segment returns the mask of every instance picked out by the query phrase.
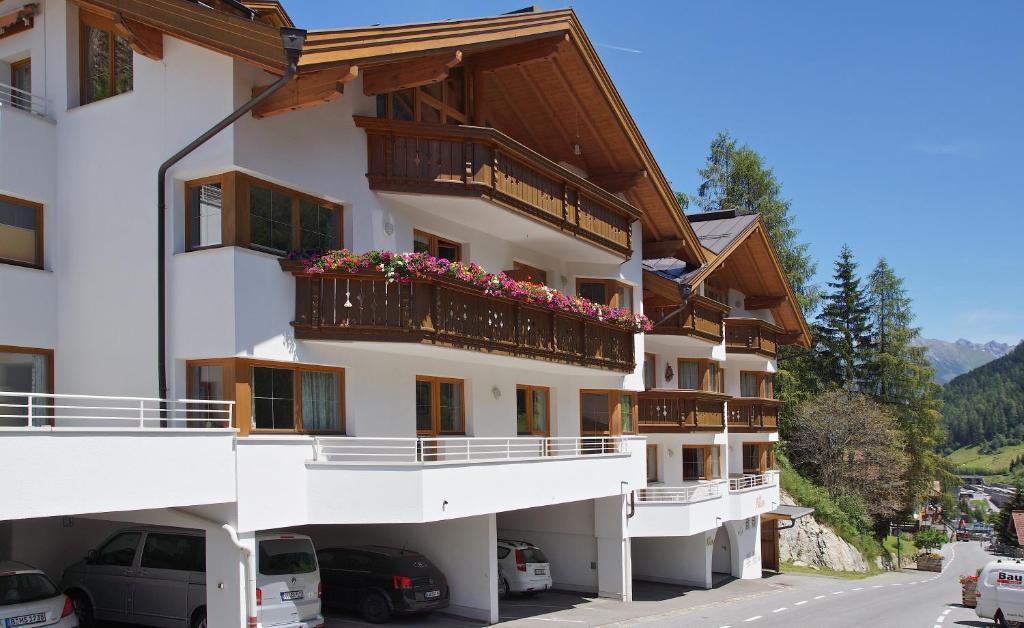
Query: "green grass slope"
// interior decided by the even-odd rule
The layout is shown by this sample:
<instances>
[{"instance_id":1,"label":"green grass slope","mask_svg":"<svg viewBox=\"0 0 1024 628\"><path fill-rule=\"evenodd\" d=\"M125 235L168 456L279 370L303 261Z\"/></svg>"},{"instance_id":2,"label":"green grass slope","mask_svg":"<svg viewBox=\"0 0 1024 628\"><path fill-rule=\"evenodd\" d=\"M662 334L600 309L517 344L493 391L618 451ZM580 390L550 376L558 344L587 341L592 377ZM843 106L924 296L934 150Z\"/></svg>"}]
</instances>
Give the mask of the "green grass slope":
<instances>
[{"instance_id":1,"label":"green grass slope","mask_svg":"<svg viewBox=\"0 0 1024 628\"><path fill-rule=\"evenodd\" d=\"M992 453L982 454L979 446L963 447L954 451L947 455L947 459L953 464L957 473L975 473L985 475L1004 475L1008 473L1011 461L1024 454L1024 444L1018 444L999 448Z\"/></svg>"}]
</instances>

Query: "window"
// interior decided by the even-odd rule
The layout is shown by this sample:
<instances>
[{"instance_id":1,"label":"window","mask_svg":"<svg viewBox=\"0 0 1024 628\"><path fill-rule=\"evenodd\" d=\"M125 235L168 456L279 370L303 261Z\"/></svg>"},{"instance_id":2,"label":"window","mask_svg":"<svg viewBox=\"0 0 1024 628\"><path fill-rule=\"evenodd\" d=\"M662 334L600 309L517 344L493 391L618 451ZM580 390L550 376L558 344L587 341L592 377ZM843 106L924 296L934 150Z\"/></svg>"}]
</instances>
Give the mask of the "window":
<instances>
[{"instance_id":1,"label":"window","mask_svg":"<svg viewBox=\"0 0 1024 628\"><path fill-rule=\"evenodd\" d=\"M743 443L743 472L746 474L759 474L766 470L767 462L767 450L763 444L757 443Z\"/></svg>"},{"instance_id":2,"label":"window","mask_svg":"<svg viewBox=\"0 0 1024 628\"><path fill-rule=\"evenodd\" d=\"M757 372L742 371L740 375L740 397L760 397L759 377Z\"/></svg>"},{"instance_id":3,"label":"window","mask_svg":"<svg viewBox=\"0 0 1024 628\"><path fill-rule=\"evenodd\" d=\"M126 532L116 536L104 545L97 553L93 564L125 567L132 567L142 533L136 532Z\"/></svg>"},{"instance_id":4,"label":"window","mask_svg":"<svg viewBox=\"0 0 1024 628\"><path fill-rule=\"evenodd\" d=\"M28 111L32 109L31 96L31 63L29 58L11 63L10 68L10 85L21 92L15 92L12 96L11 103L14 107Z\"/></svg>"},{"instance_id":5,"label":"window","mask_svg":"<svg viewBox=\"0 0 1024 628\"><path fill-rule=\"evenodd\" d=\"M632 310L632 287L612 279L577 279L577 295L596 303L619 309Z\"/></svg>"},{"instance_id":6,"label":"window","mask_svg":"<svg viewBox=\"0 0 1024 628\"><path fill-rule=\"evenodd\" d=\"M225 400L225 367L220 364L197 364L188 367L188 385L187 398L197 400ZM220 404L190 404L189 409L189 418L198 420L189 422L187 427L226 427L223 423L217 420L225 418L224 406Z\"/></svg>"},{"instance_id":7,"label":"window","mask_svg":"<svg viewBox=\"0 0 1024 628\"><path fill-rule=\"evenodd\" d=\"M591 390L581 391L580 405L581 411L581 433L585 436L630 434L636 432L635 417L636 394L630 391L606 390L595 391Z\"/></svg>"},{"instance_id":8,"label":"window","mask_svg":"<svg viewBox=\"0 0 1024 628\"><path fill-rule=\"evenodd\" d=\"M269 576L311 573L317 570L317 565L313 546L310 540L305 538L285 538L259 541L258 546L258 570L260 574Z\"/></svg>"},{"instance_id":9,"label":"window","mask_svg":"<svg viewBox=\"0 0 1024 628\"><path fill-rule=\"evenodd\" d=\"M423 376L416 376L416 416L417 432L423 435L464 434L464 384L463 380Z\"/></svg>"},{"instance_id":10,"label":"window","mask_svg":"<svg viewBox=\"0 0 1024 628\"><path fill-rule=\"evenodd\" d=\"M714 274L704 281L704 296L724 305L728 305L728 289L723 283L717 274Z\"/></svg>"},{"instance_id":11,"label":"window","mask_svg":"<svg viewBox=\"0 0 1024 628\"><path fill-rule=\"evenodd\" d=\"M5 346L0 346L0 392L27 393L53 393L53 354L52 350ZM5 402L13 405L0 412L5 417L0 417L0 426L23 426L27 423L20 416L27 416L27 398L8 397Z\"/></svg>"},{"instance_id":12,"label":"window","mask_svg":"<svg viewBox=\"0 0 1024 628\"><path fill-rule=\"evenodd\" d=\"M0 575L0 589L3 593L0 599L0 608L31 603L55 597L59 594L58 589L47 576L41 573L17 573L10 570ZM9 613L13 610L17 614L17 610L6 608L5 613L10 617Z\"/></svg>"},{"instance_id":13,"label":"window","mask_svg":"<svg viewBox=\"0 0 1024 628\"><path fill-rule=\"evenodd\" d=\"M655 354L649 353L645 353L643 369L643 376L645 388L649 390L657 387L656 357Z\"/></svg>"},{"instance_id":14,"label":"window","mask_svg":"<svg viewBox=\"0 0 1024 628\"><path fill-rule=\"evenodd\" d=\"M256 429L273 430L295 430L295 395L294 372L289 369L262 367L252 367L252 377L253 423Z\"/></svg>"},{"instance_id":15,"label":"window","mask_svg":"<svg viewBox=\"0 0 1024 628\"><path fill-rule=\"evenodd\" d=\"M690 360L679 360L679 389L698 390L701 388L700 365L700 361Z\"/></svg>"},{"instance_id":16,"label":"window","mask_svg":"<svg viewBox=\"0 0 1024 628\"><path fill-rule=\"evenodd\" d=\"M324 251L342 248L343 232L340 207L324 200L236 172L230 172L186 183L186 250L193 250L216 246L245 246L282 255L291 250Z\"/></svg>"},{"instance_id":17,"label":"window","mask_svg":"<svg viewBox=\"0 0 1024 628\"><path fill-rule=\"evenodd\" d=\"M529 265L513 261L513 270L507 270L503 272L511 278L518 281L524 281L537 284L547 284L547 273L544 271Z\"/></svg>"},{"instance_id":18,"label":"window","mask_svg":"<svg viewBox=\"0 0 1024 628\"><path fill-rule=\"evenodd\" d=\"M0 195L0 262L39 268L43 266L43 206L6 196Z\"/></svg>"},{"instance_id":19,"label":"window","mask_svg":"<svg viewBox=\"0 0 1024 628\"><path fill-rule=\"evenodd\" d=\"M717 363L713 362L707 362L707 385L706 390L714 392L720 392L721 382L719 370Z\"/></svg>"},{"instance_id":20,"label":"window","mask_svg":"<svg viewBox=\"0 0 1024 628\"><path fill-rule=\"evenodd\" d=\"M113 21L86 11L80 11L80 70L81 104L87 104L119 94L133 90L133 52L127 40L115 34Z\"/></svg>"},{"instance_id":21,"label":"window","mask_svg":"<svg viewBox=\"0 0 1024 628\"><path fill-rule=\"evenodd\" d=\"M424 253L453 262L461 261L461 245L453 242L419 230L414 230L413 251L417 253Z\"/></svg>"},{"instance_id":22,"label":"window","mask_svg":"<svg viewBox=\"0 0 1024 628\"><path fill-rule=\"evenodd\" d=\"M336 371L301 370L299 379L301 410L301 423L303 431L318 432L343 432L341 417L341 399L342 389L341 374Z\"/></svg>"},{"instance_id":23,"label":"window","mask_svg":"<svg viewBox=\"0 0 1024 628\"><path fill-rule=\"evenodd\" d=\"M763 386L762 394L764 398L770 399L774 399L774 374L768 373L763 374Z\"/></svg>"},{"instance_id":24,"label":"window","mask_svg":"<svg viewBox=\"0 0 1024 628\"><path fill-rule=\"evenodd\" d=\"M450 69L447 78L443 81L433 83L416 88L405 89L377 96L377 117L408 121L416 121L433 124L464 124L468 122L466 103L466 81L463 67L459 66Z\"/></svg>"},{"instance_id":25,"label":"window","mask_svg":"<svg viewBox=\"0 0 1024 628\"><path fill-rule=\"evenodd\" d=\"M511 548L499 546L497 549L497 558L500 560L506 558L511 552Z\"/></svg>"},{"instance_id":26,"label":"window","mask_svg":"<svg viewBox=\"0 0 1024 628\"><path fill-rule=\"evenodd\" d=\"M218 179L207 183L189 183L189 248L195 249L213 246L218 246L222 244L222 184Z\"/></svg>"},{"instance_id":27,"label":"window","mask_svg":"<svg viewBox=\"0 0 1024 628\"><path fill-rule=\"evenodd\" d=\"M147 533L141 560L141 568L164 569L198 572L205 572L205 539L201 536L197 536L157 533Z\"/></svg>"},{"instance_id":28,"label":"window","mask_svg":"<svg viewBox=\"0 0 1024 628\"><path fill-rule=\"evenodd\" d=\"M683 480L710 480L719 477L718 446L683 446L682 451Z\"/></svg>"},{"instance_id":29,"label":"window","mask_svg":"<svg viewBox=\"0 0 1024 628\"><path fill-rule=\"evenodd\" d=\"M517 389L517 434L522 435L549 435L549 389L545 387L519 385Z\"/></svg>"},{"instance_id":30,"label":"window","mask_svg":"<svg viewBox=\"0 0 1024 628\"><path fill-rule=\"evenodd\" d=\"M646 450L646 457L647 479L648 482L655 482L659 481L658 464L658 456L657 445L647 445Z\"/></svg>"}]
</instances>

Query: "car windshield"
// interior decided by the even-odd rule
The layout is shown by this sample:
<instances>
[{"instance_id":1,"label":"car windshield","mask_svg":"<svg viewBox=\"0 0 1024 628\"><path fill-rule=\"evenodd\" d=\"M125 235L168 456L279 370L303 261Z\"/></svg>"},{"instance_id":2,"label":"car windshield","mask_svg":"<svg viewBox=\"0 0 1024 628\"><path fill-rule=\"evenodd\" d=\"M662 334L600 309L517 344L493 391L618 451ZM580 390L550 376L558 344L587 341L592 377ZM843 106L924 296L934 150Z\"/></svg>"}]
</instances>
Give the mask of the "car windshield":
<instances>
[{"instance_id":1,"label":"car windshield","mask_svg":"<svg viewBox=\"0 0 1024 628\"><path fill-rule=\"evenodd\" d=\"M528 547L521 550L524 563L546 563L549 561L544 554L539 548L533 547Z\"/></svg>"},{"instance_id":2,"label":"car windshield","mask_svg":"<svg viewBox=\"0 0 1024 628\"><path fill-rule=\"evenodd\" d=\"M0 606L6 606L25 603L55 597L58 593L57 589L47 576L40 573L21 573L0 575Z\"/></svg>"},{"instance_id":3,"label":"car windshield","mask_svg":"<svg viewBox=\"0 0 1024 628\"><path fill-rule=\"evenodd\" d=\"M259 542L259 572L264 575L276 575L310 573L317 569L317 564L312 543L307 539L274 539Z\"/></svg>"}]
</instances>

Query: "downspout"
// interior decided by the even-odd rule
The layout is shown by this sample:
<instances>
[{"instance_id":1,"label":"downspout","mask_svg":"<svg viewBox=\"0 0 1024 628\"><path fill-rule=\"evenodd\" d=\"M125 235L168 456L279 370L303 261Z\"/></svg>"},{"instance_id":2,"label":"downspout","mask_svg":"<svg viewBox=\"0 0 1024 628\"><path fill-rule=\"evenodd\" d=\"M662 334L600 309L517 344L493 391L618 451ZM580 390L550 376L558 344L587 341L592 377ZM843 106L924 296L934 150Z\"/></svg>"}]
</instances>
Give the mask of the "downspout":
<instances>
[{"instance_id":1,"label":"downspout","mask_svg":"<svg viewBox=\"0 0 1024 628\"><path fill-rule=\"evenodd\" d=\"M305 41L306 31L302 29L283 27L279 29L287 62L286 72L278 80L194 140L163 163L158 170L157 192L158 198L158 244L157 248L158 262L158 379L159 399L166 400L168 392L166 362L166 227L166 174L170 168L287 84L296 74L298 61Z\"/></svg>"},{"instance_id":2,"label":"downspout","mask_svg":"<svg viewBox=\"0 0 1024 628\"><path fill-rule=\"evenodd\" d=\"M693 287L689 284L682 284L678 287L682 305L666 315L660 320L654 323L655 328L656 327L663 324L671 318L684 310L687 306L692 293Z\"/></svg>"},{"instance_id":3,"label":"downspout","mask_svg":"<svg viewBox=\"0 0 1024 628\"><path fill-rule=\"evenodd\" d=\"M256 596L256 573L255 556L251 548L241 543L234 528L227 524L223 524L222 528L228 535L233 544L240 550L245 557L246 584L245 591L247 624L248 628L257 628L258 622Z\"/></svg>"}]
</instances>

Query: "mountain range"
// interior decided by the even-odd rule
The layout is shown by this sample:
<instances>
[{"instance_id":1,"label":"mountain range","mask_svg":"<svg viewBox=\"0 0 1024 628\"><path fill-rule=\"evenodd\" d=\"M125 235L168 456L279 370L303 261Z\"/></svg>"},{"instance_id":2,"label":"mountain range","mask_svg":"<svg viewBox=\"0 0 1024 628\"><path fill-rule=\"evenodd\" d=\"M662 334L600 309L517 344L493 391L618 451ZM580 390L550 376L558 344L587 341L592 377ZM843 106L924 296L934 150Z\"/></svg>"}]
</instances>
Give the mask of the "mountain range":
<instances>
[{"instance_id":1,"label":"mountain range","mask_svg":"<svg viewBox=\"0 0 1024 628\"><path fill-rule=\"evenodd\" d=\"M935 339L921 338L918 343L926 348L926 356L935 368L934 382L945 384L957 376L970 371L991 361L1009 354L1014 345L992 341L985 343L975 343L962 338L952 342Z\"/></svg>"}]
</instances>

